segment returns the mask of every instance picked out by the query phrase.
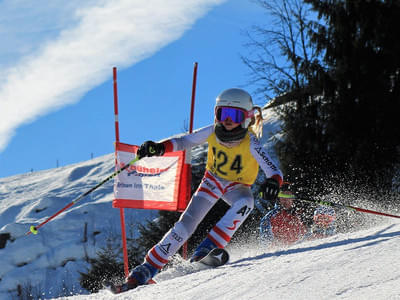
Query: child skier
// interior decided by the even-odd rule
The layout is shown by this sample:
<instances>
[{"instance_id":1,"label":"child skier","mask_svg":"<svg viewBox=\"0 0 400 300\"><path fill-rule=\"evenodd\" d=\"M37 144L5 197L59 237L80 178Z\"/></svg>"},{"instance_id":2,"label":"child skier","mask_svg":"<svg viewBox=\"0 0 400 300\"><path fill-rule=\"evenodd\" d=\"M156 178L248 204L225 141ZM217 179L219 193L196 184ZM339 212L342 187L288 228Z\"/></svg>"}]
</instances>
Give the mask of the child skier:
<instances>
[{"instance_id":1,"label":"child skier","mask_svg":"<svg viewBox=\"0 0 400 300\"><path fill-rule=\"evenodd\" d=\"M260 240L262 246L287 246L302 240L306 235L308 231L307 225L303 221L301 215L301 211L296 210L294 203L295 195L288 190L284 190L279 193L277 201L274 208L266 213L260 222ZM259 203L264 204L264 199L257 199Z\"/></svg>"},{"instance_id":2,"label":"child skier","mask_svg":"<svg viewBox=\"0 0 400 300\"><path fill-rule=\"evenodd\" d=\"M336 227L335 223L336 215L334 208L323 206L319 206L315 209L311 206L298 205L300 202L294 203L296 197L294 193L289 190L289 185L284 183L281 187L281 191L278 195L276 203L272 203L265 198L262 185L260 188L260 196L256 201L256 205L260 212L266 215L260 220L260 238L261 246L287 246L305 240L327 237L336 233Z\"/></svg>"},{"instance_id":3,"label":"child skier","mask_svg":"<svg viewBox=\"0 0 400 300\"><path fill-rule=\"evenodd\" d=\"M208 141L208 155L205 174L197 190L194 194L188 206L171 230L147 253L144 263L133 269L124 284L115 288L114 292L119 293L145 284L155 276L193 233L198 225L220 197L231 206L227 212L213 228L197 248L190 261L198 261L209 253L214 248L224 248L228 243L233 235L245 220L253 208L254 204L253 196L250 188L256 179L259 165L269 179L266 190L267 197L273 198L277 196L282 180L282 173L262 147L255 132L261 133L262 129L262 117L260 108L256 119L251 96L245 90L232 88L222 92L216 99L215 114L215 124L198 130L191 134L157 143L150 141L145 142L138 150L137 155L141 157L150 156L160 156L167 152L182 150L204 143Z\"/></svg>"}]
</instances>

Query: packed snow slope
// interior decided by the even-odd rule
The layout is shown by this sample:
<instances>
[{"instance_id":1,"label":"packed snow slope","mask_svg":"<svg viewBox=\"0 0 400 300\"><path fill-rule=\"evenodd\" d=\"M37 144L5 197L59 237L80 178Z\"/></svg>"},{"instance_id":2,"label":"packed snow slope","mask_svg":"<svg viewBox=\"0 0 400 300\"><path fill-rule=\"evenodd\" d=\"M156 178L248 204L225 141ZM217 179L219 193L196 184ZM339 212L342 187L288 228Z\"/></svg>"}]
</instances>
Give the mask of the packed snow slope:
<instances>
[{"instance_id":1,"label":"packed snow slope","mask_svg":"<svg viewBox=\"0 0 400 300\"><path fill-rule=\"evenodd\" d=\"M178 300L194 299L199 300L229 300L238 299L242 300L289 299L375 299L400 299L400 272L399 268L400 222L382 218L382 224L374 228L346 234L339 234L329 238L305 242L285 249L264 249L257 245L244 245L240 248L228 249L231 253L231 260L227 265L214 269L205 269L187 262L178 261L176 266L164 271L155 277L159 284L138 287L137 289L118 295L113 295L104 290L92 295L75 296L61 299L76 300L93 299Z\"/></svg>"}]
</instances>

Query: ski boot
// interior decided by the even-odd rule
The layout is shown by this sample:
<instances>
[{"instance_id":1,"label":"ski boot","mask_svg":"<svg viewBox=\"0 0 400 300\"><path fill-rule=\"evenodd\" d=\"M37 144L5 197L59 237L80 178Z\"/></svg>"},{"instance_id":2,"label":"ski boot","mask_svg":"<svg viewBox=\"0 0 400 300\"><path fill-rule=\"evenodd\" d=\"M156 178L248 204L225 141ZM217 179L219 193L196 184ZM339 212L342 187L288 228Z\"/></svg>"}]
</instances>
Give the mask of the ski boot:
<instances>
[{"instance_id":1,"label":"ski boot","mask_svg":"<svg viewBox=\"0 0 400 300\"><path fill-rule=\"evenodd\" d=\"M131 272L125 283L121 285L115 285L107 282L104 286L114 294L118 294L130 290L134 289L139 286L155 282L151 280L159 271L158 269L146 262L134 268Z\"/></svg>"},{"instance_id":2,"label":"ski boot","mask_svg":"<svg viewBox=\"0 0 400 300\"><path fill-rule=\"evenodd\" d=\"M127 278L126 282L120 285L117 285L111 282L106 282L103 284L104 288L105 288L114 294L117 294L122 293L135 288L139 285L138 284L135 278L129 278L131 277Z\"/></svg>"},{"instance_id":3,"label":"ski boot","mask_svg":"<svg viewBox=\"0 0 400 300\"><path fill-rule=\"evenodd\" d=\"M207 236L199 245L194 252L190 260L190 262L197 262L199 261L206 256L209 252L217 247Z\"/></svg>"}]
</instances>

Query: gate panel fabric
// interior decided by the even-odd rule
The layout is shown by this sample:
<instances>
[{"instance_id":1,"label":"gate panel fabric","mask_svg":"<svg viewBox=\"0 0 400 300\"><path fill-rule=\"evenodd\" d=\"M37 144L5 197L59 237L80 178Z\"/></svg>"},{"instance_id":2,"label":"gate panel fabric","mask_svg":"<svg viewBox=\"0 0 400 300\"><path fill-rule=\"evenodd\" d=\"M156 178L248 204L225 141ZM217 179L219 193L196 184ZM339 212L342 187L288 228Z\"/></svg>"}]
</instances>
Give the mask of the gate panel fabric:
<instances>
[{"instance_id":1,"label":"gate panel fabric","mask_svg":"<svg viewBox=\"0 0 400 300\"><path fill-rule=\"evenodd\" d=\"M114 196L113 207L126 208L150 209L179 211L183 211L186 207L189 195L188 190L190 186L188 181L190 168L185 165L185 151L178 151L164 154L163 156L151 157L145 157L141 159L116 176L114 183ZM136 157L136 153L139 147L134 145L130 145L116 142L116 164L118 169L126 165Z\"/></svg>"}]
</instances>

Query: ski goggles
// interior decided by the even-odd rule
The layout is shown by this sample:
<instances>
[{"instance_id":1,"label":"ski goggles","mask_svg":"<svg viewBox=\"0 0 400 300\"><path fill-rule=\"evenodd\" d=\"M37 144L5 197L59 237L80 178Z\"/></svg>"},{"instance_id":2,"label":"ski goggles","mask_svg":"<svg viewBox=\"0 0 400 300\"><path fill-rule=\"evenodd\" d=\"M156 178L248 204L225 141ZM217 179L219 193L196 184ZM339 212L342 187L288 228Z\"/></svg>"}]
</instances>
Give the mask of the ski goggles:
<instances>
[{"instance_id":1,"label":"ski goggles","mask_svg":"<svg viewBox=\"0 0 400 300\"><path fill-rule=\"evenodd\" d=\"M218 122L222 122L229 118L235 123L242 123L245 119L253 116L254 114L253 109L249 112L246 111L242 109L233 107L226 107L222 106L220 107L216 107L215 111L215 115Z\"/></svg>"}]
</instances>

